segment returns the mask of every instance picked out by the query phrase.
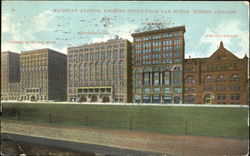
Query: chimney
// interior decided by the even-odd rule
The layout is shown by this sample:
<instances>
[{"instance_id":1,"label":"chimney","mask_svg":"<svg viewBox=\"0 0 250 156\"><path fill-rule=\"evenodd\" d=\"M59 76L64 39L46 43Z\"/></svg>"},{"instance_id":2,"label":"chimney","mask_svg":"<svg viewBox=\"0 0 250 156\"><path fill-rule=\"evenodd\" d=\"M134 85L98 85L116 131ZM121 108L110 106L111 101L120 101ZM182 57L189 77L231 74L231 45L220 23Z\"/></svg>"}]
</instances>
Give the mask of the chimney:
<instances>
[{"instance_id":1,"label":"chimney","mask_svg":"<svg viewBox=\"0 0 250 156\"><path fill-rule=\"evenodd\" d=\"M223 43L221 40L220 44L220 48L224 48Z\"/></svg>"}]
</instances>

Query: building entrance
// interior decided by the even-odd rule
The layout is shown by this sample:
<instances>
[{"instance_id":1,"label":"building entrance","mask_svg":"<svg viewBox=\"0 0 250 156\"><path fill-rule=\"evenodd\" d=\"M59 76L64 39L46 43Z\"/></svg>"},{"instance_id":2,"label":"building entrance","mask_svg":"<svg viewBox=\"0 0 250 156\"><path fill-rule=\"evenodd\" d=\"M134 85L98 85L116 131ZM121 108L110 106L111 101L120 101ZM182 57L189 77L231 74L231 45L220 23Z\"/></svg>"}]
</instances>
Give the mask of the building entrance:
<instances>
[{"instance_id":1,"label":"building entrance","mask_svg":"<svg viewBox=\"0 0 250 156\"><path fill-rule=\"evenodd\" d=\"M211 94L206 94L204 97L204 103L207 104L211 104L212 103L212 99Z\"/></svg>"},{"instance_id":2,"label":"building entrance","mask_svg":"<svg viewBox=\"0 0 250 156\"><path fill-rule=\"evenodd\" d=\"M103 103L107 102L106 103L109 102L110 102L110 98L106 96L104 96L102 100L102 102L105 102Z\"/></svg>"},{"instance_id":3,"label":"building entrance","mask_svg":"<svg viewBox=\"0 0 250 156\"><path fill-rule=\"evenodd\" d=\"M91 97L91 102L97 102L98 101L98 97L95 95Z\"/></svg>"},{"instance_id":4,"label":"building entrance","mask_svg":"<svg viewBox=\"0 0 250 156\"><path fill-rule=\"evenodd\" d=\"M30 97L30 101L37 101L37 99L35 95L33 95Z\"/></svg>"},{"instance_id":5,"label":"building entrance","mask_svg":"<svg viewBox=\"0 0 250 156\"><path fill-rule=\"evenodd\" d=\"M79 102L87 102L87 100L86 96L82 95L79 100Z\"/></svg>"}]
</instances>

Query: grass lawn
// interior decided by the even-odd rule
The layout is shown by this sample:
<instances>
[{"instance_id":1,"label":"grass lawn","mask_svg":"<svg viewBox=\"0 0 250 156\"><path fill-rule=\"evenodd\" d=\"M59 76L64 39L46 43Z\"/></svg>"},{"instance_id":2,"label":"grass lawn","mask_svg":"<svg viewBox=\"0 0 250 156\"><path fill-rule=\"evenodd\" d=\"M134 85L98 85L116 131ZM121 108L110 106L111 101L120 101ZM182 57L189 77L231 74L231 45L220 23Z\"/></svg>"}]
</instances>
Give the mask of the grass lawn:
<instances>
[{"instance_id":1,"label":"grass lawn","mask_svg":"<svg viewBox=\"0 0 250 156\"><path fill-rule=\"evenodd\" d=\"M14 120L20 122L31 122L37 124L48 124L68 126L79 126L84 127L84 126L96 128L110 129L121 129L137 131L146 131L150 132L171 134L178 135L191 135L210 136L231 138L248 139L249 134L247 122L248 116L248 108L232 108L196 107L154 106L109 105L94 105L50 104L44 104L32 103L28 104L18 103L2 103L3 109L3 121L7 121Z\"/></svg>"}]
</instances>

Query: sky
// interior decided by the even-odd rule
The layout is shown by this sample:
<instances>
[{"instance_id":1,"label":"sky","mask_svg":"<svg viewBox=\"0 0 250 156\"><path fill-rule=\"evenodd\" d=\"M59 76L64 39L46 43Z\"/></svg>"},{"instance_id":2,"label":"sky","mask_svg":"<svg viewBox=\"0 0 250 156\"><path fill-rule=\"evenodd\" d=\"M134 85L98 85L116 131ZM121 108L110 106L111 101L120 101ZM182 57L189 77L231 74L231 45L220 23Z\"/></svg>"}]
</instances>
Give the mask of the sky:
<instances>
[{"instance_id":1,"label":"sky","mask_svg":"<svg viewBox=\"0 0 250 156\"><path fill-rule=\"evenodd\" d=\"M143 2L139 1L111 1L109 2L95 1L9 1L2 1L1 51L9 51L18 52L46 48L50 48L66 54L68 47L75 46L79 46L85 44L106 41L117 35L122 38L132 41L131 33L140 31L151 30L150 25L154 29L160 24L160 28L167 28L184 25L186 29L185 38L185 57L188 58L208 57L218 49L221 40L224 44L224 47L240 58L246 55L249 57L249 11L248 2L208 2L191 2L157 1L159 2L147 1Z\"/></svg>"}]
</instances>

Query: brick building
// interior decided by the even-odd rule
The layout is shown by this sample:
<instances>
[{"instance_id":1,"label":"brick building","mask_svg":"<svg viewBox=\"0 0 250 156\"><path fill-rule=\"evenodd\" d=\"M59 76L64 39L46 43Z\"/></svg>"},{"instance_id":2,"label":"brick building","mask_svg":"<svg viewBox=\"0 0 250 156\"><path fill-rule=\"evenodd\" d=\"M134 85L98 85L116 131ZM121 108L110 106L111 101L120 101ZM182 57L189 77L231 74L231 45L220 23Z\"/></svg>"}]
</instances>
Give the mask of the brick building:
<instances>
[{"instance_id":1,"label":"brick building","mask_svg":"<svg viewBox=\"0 0 250 156\"><path fill-rule=\"evenodd\" d=\"M1 100L18 100L20 91L19 89L20 85L20 55L17 53L7 51L5 52L1 52Z\"/></svg>"},{"instance_id":2,"label":"brick building","mask_svg":"<svg viewBox=\"0 0 250 156\"><path fill-rule=\"evenodd\" d=\"M132 95L131 91L132 89L131 68L132 70L131 58L132 44L127 40L115 38L102 43L87 44L82 46L72 47L68 48L68 64L67 82L68 86L67 93L68 101L93 102L131 102L130 100Z\"/></svg>"},{"instance_id":3,"label":"brick building","mask_svg":"<svg viewBox=\"0 0 250 156\"><path fill-rule=\"evenodd\" d=\"M132 36L134 40L133 45L133 102L138 103L182 103L183 95L183 68L184 58L185 44L184 37L185 29L184 25L179 27L176 27L158 30L149 31L145 32L133 33Z\"/></svg>"},{"instance_id":4,"label":"brick building","mask_svg":"<svg viewBox=\"0 0 250 156\"><path fill-rule=\"evenodd\" d=\"M208 58L201 58L187 59L185 60L184 79L184 103L211 104L248 104L248 79L247 75L248 65L248 59L246 56L242 59L239 58L226 49L224 47L222 41L219 48Z\"/></svg>"},{"instance_id":5,"label":"brick building","mask_svg":"<svg viewBox=\"0 0 250 156\"><path fill-rule=\"evenodd\" d=\"M66 76L67 58L65 54L49 49L40 49L36 50L21 52L21 84L20 88L21 92L20 96L20 100L38 101L51 100L56 100L61 101L66 100L66 82L67 84Z\"/></svg>"}]
</instances>

